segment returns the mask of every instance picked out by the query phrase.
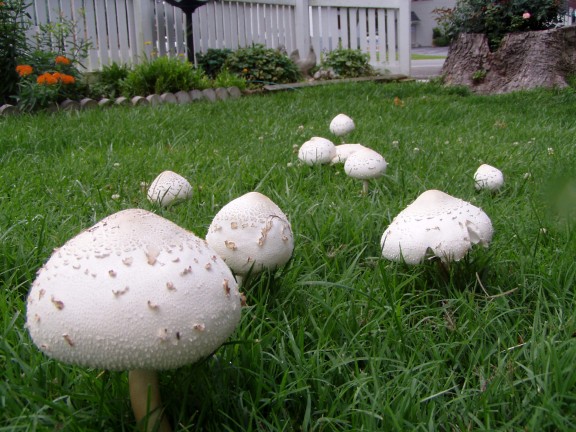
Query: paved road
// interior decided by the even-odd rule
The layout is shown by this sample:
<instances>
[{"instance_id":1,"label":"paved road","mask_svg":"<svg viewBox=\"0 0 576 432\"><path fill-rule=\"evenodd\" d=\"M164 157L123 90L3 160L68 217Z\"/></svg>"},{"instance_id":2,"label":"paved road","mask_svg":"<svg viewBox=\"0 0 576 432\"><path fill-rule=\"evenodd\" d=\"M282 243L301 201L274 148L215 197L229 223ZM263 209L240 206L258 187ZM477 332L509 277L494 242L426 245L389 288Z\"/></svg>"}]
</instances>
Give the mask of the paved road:
<instances>
[{"instance_id":1,"label":"paved road","mask_svg":"<svg viewBox=\"0 0 576 432\"><path fill-rule=\"evenodd\" d=\"M430 79L439 76L445 59L427 59L425 60L411 60L411 77L418 79ZM436 56L447 56L448 51L447 47L432 47L428 48L412 48L412 54L416 54Z\"/></svg>"}]
</instances>

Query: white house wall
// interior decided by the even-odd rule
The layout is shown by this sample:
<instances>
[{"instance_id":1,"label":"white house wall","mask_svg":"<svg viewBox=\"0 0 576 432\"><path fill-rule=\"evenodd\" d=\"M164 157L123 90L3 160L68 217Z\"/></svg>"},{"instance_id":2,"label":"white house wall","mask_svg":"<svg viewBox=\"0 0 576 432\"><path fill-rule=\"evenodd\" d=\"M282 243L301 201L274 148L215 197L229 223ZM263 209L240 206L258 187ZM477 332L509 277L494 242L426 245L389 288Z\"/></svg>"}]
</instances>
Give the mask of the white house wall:
<instances>
[{"instance_id":1,"label":"white house wall","mask_svg":"<svg viewBox=\"0 0 576 432\"><path fill-rule=\"evenodd\" d=\"M412 47L425 47L432 46L432 29L438 25L435 19L437 15L433 13L433 10L439 8L453 8L456 4L456 0L414 0L412 3L412 10L418 17L420 21L416 23L413 23L412 40Z\"/></svg>"}]
</instances>

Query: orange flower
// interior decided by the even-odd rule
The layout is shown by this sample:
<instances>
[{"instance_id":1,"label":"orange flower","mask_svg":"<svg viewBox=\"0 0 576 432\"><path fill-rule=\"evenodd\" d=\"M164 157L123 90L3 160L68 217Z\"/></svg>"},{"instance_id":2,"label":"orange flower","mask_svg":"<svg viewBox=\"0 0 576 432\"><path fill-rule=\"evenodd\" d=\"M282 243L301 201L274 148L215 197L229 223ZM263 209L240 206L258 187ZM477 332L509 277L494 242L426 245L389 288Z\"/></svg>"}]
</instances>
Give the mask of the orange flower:
<instances>
[{"instance_id":1,"label":"orange flower","mask_svg":"<svg viewBox=\"0 0 576 432\"><path fill-rule=\"evenodd\" d=\"M29 65L27 65L23 64L25 65L20 65L16 66L16 71L19 75L20 77L24 77L29 75L32 74L33 70L33 68Z\"/></svg>"},{"instance_id":2,"label":"orange flower","mask_svg":"<svg viewBox=\"0 0 576 432\"><path fill-rule=\"evenodd\" d=\"M58 64L68 65L72 62L69 59L63 56L57 56L55 59L55 63Z\"/></svg>"},{"instance_id":3,"label":"orange flower","mask_svg":"<svg viewBox=\"0 0 576 432\"><path fill-rule=\"evenodd\" d=\"M56 77L55 77L51 74L47 72L37 77L37 83L43 85L52 85L57 84L58 81Z\"/></svg>"},{"instance_id":4,"label":"orange flower","mask_svg":"<svg viewBox=\"0 0 576 432\"><path fill-rule=\"evenodd\" d=\"M66 85L75 83L75 77L70 75L64 74L60 74L60 76L59 78L62 83Z\"/></svg>"}]
</instances>

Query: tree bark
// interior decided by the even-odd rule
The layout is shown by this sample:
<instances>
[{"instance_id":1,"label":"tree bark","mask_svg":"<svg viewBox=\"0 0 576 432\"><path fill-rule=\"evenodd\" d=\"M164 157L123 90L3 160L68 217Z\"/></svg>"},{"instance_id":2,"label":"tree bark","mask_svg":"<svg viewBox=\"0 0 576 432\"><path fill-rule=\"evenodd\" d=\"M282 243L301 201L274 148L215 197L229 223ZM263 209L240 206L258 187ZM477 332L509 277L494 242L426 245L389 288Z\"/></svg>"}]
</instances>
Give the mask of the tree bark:
<instances>
[{"instance_id":1,"label":"tree bark","mask_svg":"<svg viewBox=\"0 0 576 432\"><path fill-rule=\"evenodd\" d=\"M442 72L446 85L464 85L470 87L474 92L491 94L504 93L541 87L566 87L568 78L572 74L576 74L576 27L564 27L550 30L510 33L506 35L497 51L491 53L486 35L461 33L451 45Z\"/></svg>"}]
</instances>

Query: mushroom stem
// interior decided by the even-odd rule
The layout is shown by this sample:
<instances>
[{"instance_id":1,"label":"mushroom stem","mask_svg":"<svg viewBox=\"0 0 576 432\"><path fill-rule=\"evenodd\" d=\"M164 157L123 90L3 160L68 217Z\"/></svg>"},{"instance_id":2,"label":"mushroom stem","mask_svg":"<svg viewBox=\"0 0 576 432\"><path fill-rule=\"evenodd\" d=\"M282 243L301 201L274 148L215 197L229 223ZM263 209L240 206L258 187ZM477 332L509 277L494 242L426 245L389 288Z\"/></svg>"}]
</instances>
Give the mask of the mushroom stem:
<instances>
[{"instance_id":1,"label":"mushroom stem","mask_svg":"<svg viewBox=\"0 0 576 432\"><path fill-rule=\"evenodd\" d=\"M369 181L367 180L363 180L362 193L363 195L367 195L369 190Z\"/></svg>"},{"instance_id":2,"label":"mushroom stem","mask_svg":"<svg viewBox=\"0 0 576 432\"><path fill-rule=\"evenodd\" d=\"M162 432L171 432L171 428L166 418L162 416L161 400L157 372L152 370L148 370L138 369L129 371L129 388L131 403L137 424L141 423L143 427L142 431L149 432L155 431Z\"/></svg>"}]
</instances>

